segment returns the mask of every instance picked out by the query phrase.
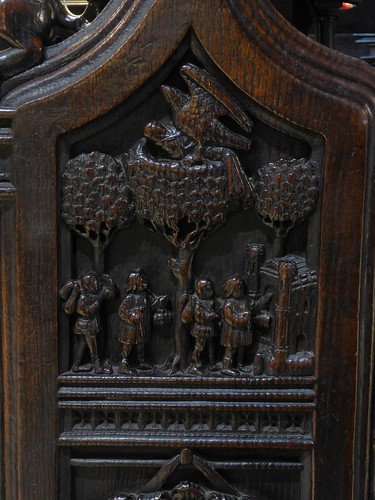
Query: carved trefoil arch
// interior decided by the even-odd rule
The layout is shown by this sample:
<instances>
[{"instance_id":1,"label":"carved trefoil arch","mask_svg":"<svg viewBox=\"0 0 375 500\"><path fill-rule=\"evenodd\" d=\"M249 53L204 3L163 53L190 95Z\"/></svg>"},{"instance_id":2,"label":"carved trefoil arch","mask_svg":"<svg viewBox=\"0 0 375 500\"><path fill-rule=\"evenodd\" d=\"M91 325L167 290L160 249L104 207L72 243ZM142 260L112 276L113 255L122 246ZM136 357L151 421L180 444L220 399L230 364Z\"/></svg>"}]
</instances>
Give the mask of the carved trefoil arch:
<instances>
[{"instance_id":1,"label":"carved trefoil arch","mask_svg":"<svg viewBox=\"0 0 375 500\"><path fill-rule=\"evenodd\" d=\"M371 219L373 78L371 69L321 47L294 30L265 0L211 0L204 2L155 0L123 2L112 0L92 23L48 52L43 62L3 83L2 105L4 170L15 187L15 204L3 214L4 227L13 248L4 258L13 269L6 276L2 302L13 314L3 318L5 430L18 426L18 435L5 443L4 456L16 466L5 470L5 498L108 498L118 492L137 496L158 470L169 470L176 454L189 447L215 478L217 474L238 493L268 498L325 498L366 494L366 468L352 457L361 456L365 462L370 391L372 234ZM185 469L166 484L167 495L219 495L227 492L203 479L181 458ZM26 453L39 443L35 459ZM18 334L11 338L10 322ZM17 397L9 390L15 384Z\"/></svg>"}]
</instances>

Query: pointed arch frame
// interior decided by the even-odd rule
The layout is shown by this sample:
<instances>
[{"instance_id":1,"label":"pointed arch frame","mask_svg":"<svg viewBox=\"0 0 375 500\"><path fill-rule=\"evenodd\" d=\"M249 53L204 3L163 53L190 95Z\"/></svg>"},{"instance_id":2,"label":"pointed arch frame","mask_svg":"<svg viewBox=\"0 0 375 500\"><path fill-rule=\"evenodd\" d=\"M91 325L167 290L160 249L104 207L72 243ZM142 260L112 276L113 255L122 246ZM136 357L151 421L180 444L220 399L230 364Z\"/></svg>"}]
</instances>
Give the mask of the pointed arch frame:
<instances>
[{"instance_id":1,"label":"pointed arch frame","mask_svg":"<svg viewBox=\"0 0 375 500\"><path fill-rule=\"evenodd\" d=\"M70 46L67 42L51 50L43 69L35 69L29 82L20 81L2 98L0 116L12 134L3 139L0 148L12 148L12 180L16 188L15 217L15 236L16 270L13 257L4 255L3 268L11 267L15 273L12 289L17 288L17 304L11 304L17 315L15 332L3 319L4 422L8 438L5 443L4 461L12 464L5 472L6 499L56 498L56 459L57 413L57 331L56 142L62 133L79 128L116 108L153 76L172 55L191 29L214 65L240 90L259 105L287 122L321 135L325 142L325 172L322 201L318 338L317 406L315 424L314 498L344 498L350 490L353 498L367 498L374 331L373 313L374 259L374 136L375 85L374 70L364 64L325 48L306 38L285 21L266 0L136 0L125 2L113 0L92 27L74 37ZM332 391L332 380L340 382L346 390ZM3 310L7 309L8 294L3 294ZM9 347L16 344L16 356L10 356ZM39 449L36 457L31 454L32 449Z\"/></svg>"}]
</instances>

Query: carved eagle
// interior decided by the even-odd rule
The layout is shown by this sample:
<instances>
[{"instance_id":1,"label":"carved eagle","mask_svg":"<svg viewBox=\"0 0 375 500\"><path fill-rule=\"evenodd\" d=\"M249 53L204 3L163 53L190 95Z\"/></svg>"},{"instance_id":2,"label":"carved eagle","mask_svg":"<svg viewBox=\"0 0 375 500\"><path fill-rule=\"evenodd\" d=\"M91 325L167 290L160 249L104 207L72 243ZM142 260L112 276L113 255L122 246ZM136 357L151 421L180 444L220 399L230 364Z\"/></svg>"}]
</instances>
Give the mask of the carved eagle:
<instances>
[{"instance_id":1,"label":"carved eagle","mask_svg":"<svg viewBox=\"0 0 375 500\"><path fill-rule=\"evenodd\" d=\"M191 64L185 64L180 71L181 75L189 87L190 95L170 86L165 85L161 87L163 94L171 106L173 122L177 129L196 141L199 146L223 146L246 150L250 149L251 141L247 138L233 132L218 120L220 116L227 116L234 120L243 130L250 133L252 128L252 122L246 114L221 86L206 71Z\"/></svg>"}]
</instances>

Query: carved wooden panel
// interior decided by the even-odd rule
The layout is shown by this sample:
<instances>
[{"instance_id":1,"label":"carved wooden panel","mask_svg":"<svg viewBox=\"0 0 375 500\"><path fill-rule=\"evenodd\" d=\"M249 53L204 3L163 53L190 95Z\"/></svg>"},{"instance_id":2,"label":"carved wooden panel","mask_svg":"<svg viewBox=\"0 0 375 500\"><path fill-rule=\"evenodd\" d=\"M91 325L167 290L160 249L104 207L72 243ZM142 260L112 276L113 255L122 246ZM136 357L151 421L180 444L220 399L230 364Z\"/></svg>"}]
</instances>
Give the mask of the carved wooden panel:
<instances>
[{"instance_id":1,"label":"carved wooden panel","mask_svg":"<svg viewBox=\"0 0 375 500\"><path fill-rule=\"evenodd\" d=\"M9 73L2 87L0 192L2 248L2 301L4 430L13 437L4 443L4 494L7 499L49 498L91 500L217 499L297 500L366 497L370 398L373 234L371 224L373 193L372 121L373 71L309 41L289 27L265 0L151 1L111 1L89 25L47 51L37 65ZM4 54L5 66L16 67Z\"/></svg>"},{"instance_id":2,"label":"carved wooden panel","mask_svg":"<svg viewBox=\"0 0 375 500\"><path fill-rule=\"evenodd\" d=\"M267 451L277 461L280 449L295 450L303 474L309 474L313 436L317 293L317 250L320 236L310 237L311 252L307 250L309 221L318 205L322 167L318 165L319 156L306 141L291 139L250 116L215 77L195 64L187 63L178 71L186 82L188 92L166 83L149 100L157 99L156 118L148 112L148 102L134 110L143 128L141 138L133 144L122 139L104 154L89 149L97 134L74 147L75 133L69 137L70 151L78 149L61 168L61 240L66 242L60 257L62 306L66 315L60 314L60 413L63 424L59 440L61 446L76 450L90 446L106 449L149 445L174 448L182 443L194 448L249 448ZM287 483L274 485L280 497L298 498ZM251 147L257 148L263 138L266 153L250 156ZM112 126L119 130L129 129L127 116ZM266 146L274 141L286 157ZM111 137L104 128L101 139L110 145ZM261 486L258 495L270 493L269 486ZM88 490L79 497L91 499L94 493ZM220 116L229 116L234 122L220 122ZM305 483L303 496L307 497L311 487ZM297 158L303 150L307 157ZM185 58L196 59L192 53Z\"/></svg>"}]
</instances>

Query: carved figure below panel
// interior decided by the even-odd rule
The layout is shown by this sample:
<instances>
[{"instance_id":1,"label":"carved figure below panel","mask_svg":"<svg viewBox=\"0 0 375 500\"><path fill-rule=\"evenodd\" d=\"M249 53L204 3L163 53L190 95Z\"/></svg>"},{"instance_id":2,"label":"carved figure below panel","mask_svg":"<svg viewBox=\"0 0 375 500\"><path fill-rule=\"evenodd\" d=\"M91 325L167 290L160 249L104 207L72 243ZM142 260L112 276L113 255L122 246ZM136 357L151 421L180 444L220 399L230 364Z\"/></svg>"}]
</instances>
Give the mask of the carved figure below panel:
<instances>
[{"instance_id":1,"label":"carved figure below panel","mask_svg":"<svg viewBox=\"0 0 375 500\"><path fill-rule=\"evenodd\" d=\"M135 493L121 494L110 497L108 500L188 500L188 499L197 500L267 500L257 493L253 493L245 495L224 479L210 463L200 456L192 453L188 448L181 450L180 454L166 461L161 468L142 489L142 493ZM189 481L183 481L170 490L162 489L164 485L174 472L180 465L185 466L190 466L203 474L210 484L209 488Z\"/></svg>"},{"instance_id":2,"label":"carved figure below panel","mask_svg":"<svg viewBox=\"0 0 375 500\"><path fill-rule=\"evenodd\" d=\"M215 337L215 321L219 319L217 312L217 304L215 304L213 285L211 280L207 278L200 278L196 281L194 294L183 294L179 303L179 308L181 311L181 321L186 324L191 324L191 334L195 341L194 349L191 358L192 365L189 369L190 373L202 375L202 372L198 369L201 365L201 354L208 343L210 368L212 370L216 370L215 361L215 347L214 343Z\"/></svg>"},{"instance_id":3,"label":"carved figure below panel","mask_svg":"<svg viewBox=\"0 0 375 500\"><path fill-rule=\"evenodd\" d=\"M129 369L129 355L134 345L136 345L139 368L143 370L151 369L153 367L145 361L145 345L149 338L152 321L160 326L171 321L171 315L167 308L168 300L167 296L159 297L157 300L148 289L148 284L147 279L142 269L135 269L129 275L126 291L127 295L119 307L118 313L122 321L121 329L119 340L122 345L122 358L119 369L119 373L126 374L134 374L136 371Z\"/></svg>"},{"instance_id":4,"label":"carved figure below panel","mask_svg":"<svg viewBox=\"0 0 375 500\"><path fill-rule=\"evenodd\" d=\"M87 24L87 20L82 16L73 16L59 0L1 0L0 5L0 37L11 44L13 48L0 52L0 78L4 80L12 77L42 62L45 56L45 46L49 44L54 40L56 27L60 27L75 32Z\"/></svg>"},{"instance_id":5,"label":"carved figure below panel","mask_svg":"<svg viewBox=\"0 0 375 500\"><path fill-rule=\"evenodd\" d=\"M108 367L103 368L100 362L97 345L97 335L101 333L102 329L100 317L100 307L103 302L115 296L116 292L116 286L108 275L100 275L93 271L84 275L77 280L71 280L66 283L60 291L61 298L65 300L64 311L69 315L75 315L76 317L73 331L75 335L74 358L72 369L73 372L89 371L93 369L95 373L111 373L112 369ZM81 366L81 364L86 346L88 347L90 354L92 365Z\"/></svg>"},{"instance_id":6,"label":"carved figure below panel","mask_svg":"<svg viewBox=\"0 0 375 500\"><path fill-rule=\"evenodd\" d=\"M184 481L177 485L171 490L164 490L153 493L141 494L120 494L112 496L107 500L266 500L264 496L251 494L249 495L245 494L233 495L226 494L211 490L195 483Z\"/></svg>"}]
</instances>

